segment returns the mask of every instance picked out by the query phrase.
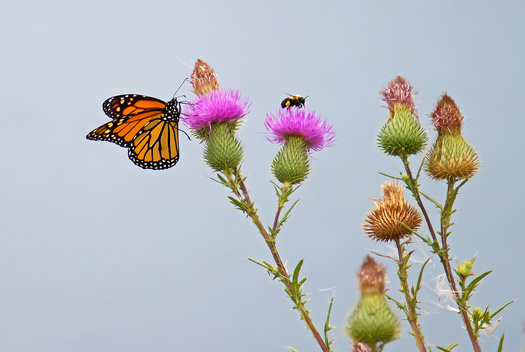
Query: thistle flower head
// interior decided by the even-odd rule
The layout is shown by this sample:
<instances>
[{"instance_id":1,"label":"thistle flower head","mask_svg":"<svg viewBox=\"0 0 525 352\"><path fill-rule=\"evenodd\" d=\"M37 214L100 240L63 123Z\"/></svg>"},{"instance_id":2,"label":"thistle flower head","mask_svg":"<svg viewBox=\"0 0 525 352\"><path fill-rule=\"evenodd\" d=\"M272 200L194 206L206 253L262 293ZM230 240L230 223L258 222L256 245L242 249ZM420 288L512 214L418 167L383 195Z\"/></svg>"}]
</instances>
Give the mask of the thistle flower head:
<instances>
[{"instance_id":1,"label":"thistle flower head","mask_svg":"<svg viewBox=\"0 0 525 352\"><path fill-rule=\"evenodd\" d=\"M309 152L314 151L318 151L333 144L335 134L332 127L326 121L322 122L320 117L313 111L308 112L302 108L290 108L278 110L277 115L268 114L264 123L267 130L267 134L266 139L272 142L282 144L283 146L272 162L272 171L275 177L283 184L288 185L300 183L306 179L310 171Z\"/></svg>"},{"instance_id":2,"label":"thistle flower head","mask_svg":"<svg viewBox=\"0 0 525 352\"><path fill-rule=\"evenodd\" d=\"M377 350L376 343L388 343L398 338L400 330L400 324L399 320L386 301L385 296L385 281L386 277L385 272L382 266L374 261L370 256L367 256L358 274L358 278L361 291L361 297L358 304L351 315L347 318L346 333L351 339L354 345L361 343L368 345L373 350Z\"/></svg>"},{"instance_id":3,"label":"thistle flower head","mask_svg":"<svg viewBox=\"0 0 525 352\"><path fill-rule=\"evenodd\" d=\"M375 206L366 217L363 226L364 231L369 237L379 241L395 241L409 235L420 227L422 221L422 217L419 211L408 203L404 197L402 188L397 182L386 182L382 185L383 195L383 199L374 200Z\"/></svg>"},{"instance_id":4,"label":"thistle flower head","mask_svg":"<svg viewBox=\"0 0 525 352\"><path fill-rule=\"evenodd\" d=\"M322 122L320 116L316 115L315 111L306 111L305 109L290 108L278 110L277 115L268 114L264 123L267 130L267 140L281 144L285 143L289 136L297 136L305 140L309 151L319 151L326 147L333 145L335 136L333 129L326 121Z\"/></svg>"},{"instance_id":5,"label":"thistle flower head","mask_svg":"<svg viewBox=\"0 0 525 352\"><path fill-rule=\"evenodd\" d=\"M449 96L445 92L438 101L433 112L430 115L433 121L432 122L438 132L441 133L446 131L455 132L460 132L463 122L464 118L456 104L454 100Z\"/></svg>"},{"instance_id":6,"label":"thistle flower head","mask_svg":"<svg viewBox=\"0 0 525 352\"><path fill-rule=\"evenodd\" d=\"M225 122L234 123L246 116L252 103L246 98L242 98L239 90L218 90L212 91L207 94L198 96L193 102L191 102L185 110L184 115L181 119L189 128L195 131L210 132L213 123Z\"/></svg>"},{"instance_id":7,"label":"thistle flower head","mask_svg":"<svg viewBox=\"0 0 525 352\"><path fill-rule=\"evenodd\" d=\"M389 82L387 87L383 89L380 93L383 97L382 100L386 102L387 106L390 111L392 118L395 110L399 108L408 109L413 115L417 117L417 109L416 111L414 100L417 93L406 79L400 76L398 76Z\"/></svg>"},{"instance_id":8,"label":"thistle flower head","mask_svg":"<svg viewBox=\"0 0 525 352\"><path fill-rule=\"evenodd\" d=\"M463 121L463 116L453 99L445 93L439 100L434 110L430 115L436 128L438 135L435 142L425 157L425 170L432 179L439 180L469 179L475 175L479 169L480 163L479 157L474 149L464 138L461 133Z\"/></svg>"},{"instance_id":9,"label":"thistle flower head","mask_svg":"<svg viewBox=\"0 0 525 352\"><path fill-rule=\"evenodd\" d=\"M206 94L210 92L219 90L219 82L215 74L214 69L201 59L197 59L194 69L191 75L191 79L192 91L197 95L201 95Z\"/></svg>"},{"instance_id":10,"label":"thistle flower head","mask_svg":"<svg viewBox=\"0 0 525 352\"><path fill-rule=\"evenodd\" d=\"M380 92L389 110L390 114L389 120L384 124L379 133L377 139L379 148L387 155L398 156L405 158L410 155L419 153L424 147L428 139L427 135L418 119L414 101L415 95L413 87L403 77L399 76L389 82L388 87Z\"/></svg>"},{"instance_id":11,"label":"thistle flower head","mask_svg":"<svg viewBox=\"0 0 525 352\"><path fill-rule=\"evenodd\" d=\"M352 352L371 352L371 350L369 346L361 342L357 342L359 343L354 344L352 348Z\"/></svg>"},{"instance_id":12,"label":"thistle flower head","mask_svg":"<svg viewBox=\"0 0 525 352\"><path fill-rule=\"evenodd\" d=\"M384 267L378 263L369 255L365 259L357 275L358 279L359 286L362 294L366 292L367 293L379 293L383 294L385 291L385 287L386 275Z\"/></svg>"}]
</instances>

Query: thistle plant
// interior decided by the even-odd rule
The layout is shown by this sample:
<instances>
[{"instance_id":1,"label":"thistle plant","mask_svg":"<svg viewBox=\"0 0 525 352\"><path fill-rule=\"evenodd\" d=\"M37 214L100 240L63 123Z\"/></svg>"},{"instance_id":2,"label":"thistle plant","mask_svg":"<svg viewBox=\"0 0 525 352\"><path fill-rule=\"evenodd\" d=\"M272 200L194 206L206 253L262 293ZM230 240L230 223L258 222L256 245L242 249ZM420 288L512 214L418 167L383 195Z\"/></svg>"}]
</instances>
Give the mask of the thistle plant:
<instances>
[{"instance_id":1,"label":"thistle plant","mask_svg":"<svg viewBox=\"0 0 525 352\"><path fill-rule=\"evenodd\" d=\"M491 271L476 276L473 270L474 259L457 265L457 269L453 270L451 264L451 249L447 240L451 234L452 217L455 212L454 205L459 189L478 172L480 164L479 158L473 147L467 143L461 133L463 122L463 116L453 99L445 93L441 96L430 116L438 134L434 143L426 153L416 175L412 173L409 158L423 152L428 139L417 114L414 101L415 91L408 81L398 75L380 93L390 112L388 120L381 129L377 139L379 149L389 156L399 157L403 164L404 170L399 177L388 176L403 182L416 202L419 210L407 203L398 184L394 183L386 183L383 187L384 199L375 201L376 207L365 217L364 232L377 241L394 242L397 248L397 256L390 256L397 264L401 290L405 297L405 303L390 297L405 314L410 325L419 351L426 351L427 347L418 320L420 312L418 295L422 287L422 275L431 256L424 262L419 271L415 285L409 287L409 261L413 250L408 249L412 244L412 235L416 236L428 246L430 253L439 256L446 278L474 351L481 351L478 339L481 331L496 323L492 319L511 302L491 313L489 309L471 308L469 301L479 284ZM443 205L421 191L420 178L422 168L432 180L447 183L447 191ZM436 232L424 204L422 198L427 200L438 209L440 217ZM417 232L421 224L423 218L430 236L425 236ZM458 345L453 343L445 347L438 347L443 351L450 351ZM503 336L499 342L502 350Z\"/></svg>"},{"instance_id":2,"label":"thistle plant","mask_svg":"<svg viewBox=\"0 0 525 352\"><path fill-rule=\"evenodd\" d=\"M247 115L250 105L249 100L241 98L240 92L233 90L221 90L214 70L202 60L198 60L191 77L192 90L198 97L189 104L184 114L183 122L192 130L193 135L204 143L203 155L206 163L216 172L216 181L230 189L233 195L228 197L231 203L250 218L263 238L273 258L273 264L266 261L249 260L261 266L276 279L283 283L285 291L293 303L293 308L297 310L323 352L329 352L331 341L327 336L331 328L329 322L332 301L329 306L323 334L318 331L306 307L303 290L306 279L301 277L300 271L304 260L299 261L292 272L288 271L277 248L277 237L297 201L290 206L283 213L291 195L307 178L311 170L311 153L332 145L334 140L334 129L316 113L295 107L278 110L276 115L268 114L265 124L267 131L267 140L283 145L272 162L271 169L278 182L272 182L277 196L277 209L272 226L266 227L261 220L254 202L251 198L241 168L244 153L242 145L236 133L242 124L242 119Z\"/></svg>"},{"instance_id":3,"label":"thistle plant","mask_svg":"<svg viewBox=\"0 0 525 352\"><path fill-rule=\"evenodd\" d=\"M469 301L480 283L491 271L478 275L474 273L474 258L463 262L453 269L451 263L452 250L447 240L451 235L452 217L455 213L454 204L460 188L478 172L480 165L479 157L473 147L462 137L463 116L453 99L445 93L439 100L430 116L438 134L432 146L426 151L416 174L412 172L410 158L423 154L429 138L419 118L414 101L416 92L406 79L397 76L380 93L389 111L389 117L377 136L378 148L387 155L400 158L404 170L399 177L389 176L393 181L383 183L382 198L373 200L375 206L364 217L363 232L377 242L394 244L397 253L387 257L395 261L403 300L397 300L387 293L385 268L370 256L366 257L358 273L358 284L361 294L360 300L346 321L345 330L353 345L353 351L382 351L386 344L400 338L400 320L389 304L388 299L405 315L419 351L426 351L428 347L419 320L421 312L419 293L424 286L422 280L425 268L435 254L442 264L445 277L474 350L481 351L478 339L482 331L496 325L495 318L509 303L492 312L487 308L471 307ZM264 224L248 191L247 178L242 175L241 167L244 156L243 145L237 133L249 112L251 102L236 90L221 88L214 70L202 60L198 60L191 76L192 91L198 96L185 107L182 120L202 144L204 160L216 174L214 180L231 191L229 202L251 219L269 250L273 262L248 259L264 268L274 279L281 282L287 295L322 351L330 352L332 341L327 334L331 331L330 316L334 300L330 300L322 332L314 323L306 306L303 290L306 279L301 273L302 259L290 270L285 266L277 245L277 239L298 200L289 205L292 194L306 181L311 172L312 154L334 144L335 133L332 126L314 111L308 110L303 105L280 108L274 113L268 113L264 123L267 141L281 145L270 166L275 180L271 181L276 195L276 213L269 226ZM422 192L420 183L423 169L431 180L448 184L444 205ZM414 265L410 262L415 237L428 246L430 256L420 267L414 284L409 283ZM440 220L437 226L431 222L423 198L437 208ZM412 205L405 197L402 184L409 191L417 205ZM458 345L454 343L438 348L443 351L451 351ZM429 231L426 236L418 231Z\"/></svg>"}]
</instances>

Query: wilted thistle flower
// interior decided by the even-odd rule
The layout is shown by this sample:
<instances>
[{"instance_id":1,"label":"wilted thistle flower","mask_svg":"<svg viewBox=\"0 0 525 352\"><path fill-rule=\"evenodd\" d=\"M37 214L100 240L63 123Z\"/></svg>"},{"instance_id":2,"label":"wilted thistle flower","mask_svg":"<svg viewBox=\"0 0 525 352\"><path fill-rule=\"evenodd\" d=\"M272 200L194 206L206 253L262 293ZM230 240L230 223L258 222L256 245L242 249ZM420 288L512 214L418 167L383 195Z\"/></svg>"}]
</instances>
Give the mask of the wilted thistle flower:
<instances>
[{"instance_id":1,"label":"wilted thistle flower","mask_svg":"<svg viewBox=\"0 0 525 352\"><path fill-rule=\"evenodd\" d=\"M385 269L370 256L367 256L364 261L358 273L358 280L361 293L361 297L357 306L353 312L347 319L346 332L351 339L354 346L363 343L371 347L371 350L376 350L376 343L387 343L397 339L400 331L400 324L399 320L387 303L385 297L385 284L386 278Z\"/></svg>"},{"instance_id":2,"label":"wilted thistle flower","mask_svg":"<svg viewBox=\"0 0 525 352\"><path fill-rule=\"evenodd\" d=\"M219 89L219 82L215 74L214 69L201 59L197 59L194 69L191 75L191 79L192 91L197 95L202 95Z\"/></svg>"},{"instance_id":3,"label":"wilted thistle flower","mask_svg":"<svg viewBox=\"0 0 525 352\"><path fill-rule=\"evenodd\" d=\"M416 94L412 86L403 77L399 76L389 82L387 87L380 92L390 112L389 119L379 132L377 139L379 147L382 151L388 155L406 157L412 154L416 154L424 148L428 138L417 116L414 100Z\"/></svg>"},{"instance_id":4,"label":"wilted thistle flower","mask_svg":"<svg viewBox=\"0 0 525 352\"><path fill-rule=\"evenodd\" d=\"M335 134L332 127L326 121L322 122L320 117L313 111L306 111L305 109L291 108L278 110L277 115L268 114L264 123L267 130L267 140L283 145L282 149L276 155L272 163L272 171L277 179L282 183L288 185L299 183L305 180L310 171L309 156L310 151L319 151L332 145L334 141Z\"/></svg>"},{"instance_id":5,"label":"wilted thistle flower","mask_svg":"<svg viewBox=\"0 0 525 352\"><path fill-rule=\"evenodd\" d=\"M411 234L411 230L416 231L420 226L422 222L422 217L419 211L414 207L410 205L404 197L402 188L397 182L386 182L382 185L383 199L374 200L375 208L370 211L364 219L366 223L363 226L364 231L369 237L378 241L396 241Z\"/></svg>"},{"instance_id":6,"label":"wilted thistle flower","mask_svg":"<svg viewBox=\"0 0 525 352\"><path fill-rule=\"evenodd\" d=\"M479 169L480 163L479 157L471 145L467 143L461 134L461 130L463 123L463 116L453 99L446 94L443 94L430 116L438 133L436 141L428 153L425 159L425 170L432 179L439 180L471 179Z\"/></svg>"},{"instance_id":7,"label":"wilted thistle flower","mask_svg":"<svg viewBox=\"0 0 525 352\"><path fill-rule=\"evenodd\" d=\"M242 98L240 92L235 90L218 90L219 82L210 66L198 59L192 77L193 90L199 95L193 102L188 103L181 119L193 132L195 136L205 142L204 157L209 166L216 171L224 171L233 169L240 164L243 154L243 148L235 133L241 123L241 119L246 116L251 104L248 99Z\"/></svg>"}]
</instances>

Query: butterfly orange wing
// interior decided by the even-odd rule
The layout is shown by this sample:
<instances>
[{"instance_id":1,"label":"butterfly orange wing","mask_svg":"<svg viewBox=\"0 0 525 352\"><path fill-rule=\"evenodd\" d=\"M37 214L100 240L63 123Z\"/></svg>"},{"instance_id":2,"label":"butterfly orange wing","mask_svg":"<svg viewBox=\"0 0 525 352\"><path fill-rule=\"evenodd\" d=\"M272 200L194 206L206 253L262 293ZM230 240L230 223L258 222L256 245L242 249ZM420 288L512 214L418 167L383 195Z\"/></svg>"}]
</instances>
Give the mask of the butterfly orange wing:
<instances>
[{"instance_id":1,"label":"butterfly orange wing","mask_svg":"<svg viewBox=\"0 0 525 352\"><path fill-rule=\"evenodd\" d=\"M167 103L155 98L139 95L119 95L106 100L103 104L103 110L113 120L97 128L87 135L87 139L108 141L130 149L127 156L137 165L146 169L166 169L175 165L179 157L178 122L180 113L177 100L174 99Z\"/></svg>"}]
</instances>

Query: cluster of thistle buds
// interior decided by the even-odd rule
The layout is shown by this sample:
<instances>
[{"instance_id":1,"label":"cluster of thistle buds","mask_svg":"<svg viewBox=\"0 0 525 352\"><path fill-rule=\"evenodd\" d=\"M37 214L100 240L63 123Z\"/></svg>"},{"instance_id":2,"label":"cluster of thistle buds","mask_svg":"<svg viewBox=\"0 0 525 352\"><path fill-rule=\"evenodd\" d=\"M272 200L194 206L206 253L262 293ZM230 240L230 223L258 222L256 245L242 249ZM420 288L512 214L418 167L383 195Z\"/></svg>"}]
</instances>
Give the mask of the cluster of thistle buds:
<instances>
[{"instance_id":1,"label":"cluster of thistle buds","mask_svg":"<svg viewBox=\"0 0 525 352\"><path fill-rule=\"evenodd\" d=\"M438 133L436 140L425 157L425 170L431 178L438 180L446 180L469 179L478 171L480 163L478 156L472 147L465 140L461 134L461 130L463 123L463 116L454 101L447 94L443 94L438 101L434 110L430 115L434 126ZM424 149L428 139L427 135L422 126L417 114L414 100L416 93L411 85L403 78L399 76L387 84L386 88L380 92L390 112L390 118L382 128L378 136L378 144L380 149L388 155L397 156L404 158L419 153Z\"/></svg>"},{"instance_id":2,"label":"cluster of thistle buds","mask_svg":"<svg viewBox=\"0 0 525 352\"><path fill-rule=\"evenodd\" d=\"M182 121L190 128L195 136L204 143L204 157L208 165L215 171L227 173L239 166L243 157L243 148L236 134L242 123L242 119L248 114L251 103L248 99L242 98L240 92L236 90L224 90L219 87L219 82L213 69L207 63L198 59L191 77L192 91L197 95L196 99L189 104L183 115ZM334 132L332 127L317 114L313 111L307 111L303 105L278 109L276 116L269 113L264 123L267 130L267 140L283 145L272 162L272 170L275 177L282 183L287 186L303 182L307 177L310 171L310 153L332 145L334 140Z\"/></svg>"}]
</instances>

